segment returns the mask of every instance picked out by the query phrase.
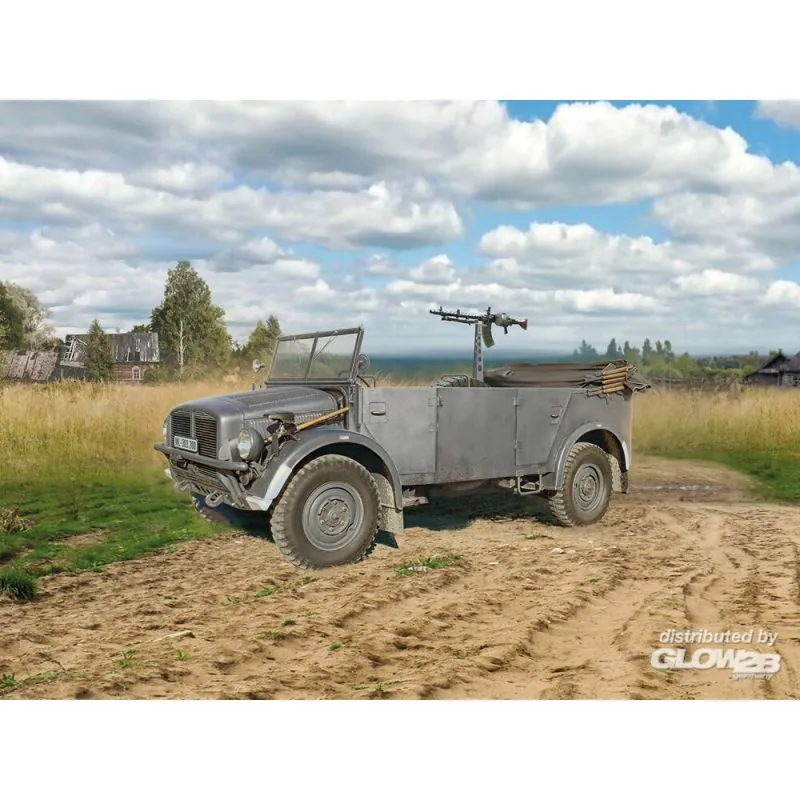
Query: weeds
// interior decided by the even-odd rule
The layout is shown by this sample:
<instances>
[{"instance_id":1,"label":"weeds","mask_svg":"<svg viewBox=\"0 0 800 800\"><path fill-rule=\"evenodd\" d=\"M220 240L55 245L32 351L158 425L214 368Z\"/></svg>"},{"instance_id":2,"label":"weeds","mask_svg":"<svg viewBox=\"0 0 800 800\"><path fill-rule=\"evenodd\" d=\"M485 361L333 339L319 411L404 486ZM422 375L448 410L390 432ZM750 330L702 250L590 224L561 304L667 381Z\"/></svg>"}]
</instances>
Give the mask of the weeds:
<instances>
[{"instance_id":1,"label":"weeds","mask_svg":"<svg viewBox=\"0 0 800 800\"><path fill-rule=\"evenodd\" d=\"M15 568L9 568L0 573L0 594L4 594L10 597L17 602L28 602L34 600L38 593L38 591L35 578L26 572Z\"/></svg>"},{"instance_id":2,"label":"weeds","mask_svg":"<svg viewBox=\"0 0 800 800\"><path fill-rule=\"evenodd\" d=\"M188 656L186 652L180 649L176 649L174 653L176 661L182 662L187 660Z\"/></svg>"},{"instance_id":3,"label":"weeds","mask_svg":"<svg viewBox=\"0 0 800 800\"><path fill-rule=\"evenodd\" d=\"M403 576L408 576L416 572L424 572L434 570L442 569L454 566L462 560L460 555L453 554L447 555L433 555L418 561L406 563L395 569L396 573Z\"/></svg>"},{"instance_id":4,"label":"weeds","mask_svg":"<svg viewBox=\"0 0 800 800\"><path fill-rule=\"evenodd\" d=\"M138 657L138 650L135 648L127 648L122 653L122 657L115 662L119 667L125 669L135 667L141 663Z\"/></svg>"},{"instance_id":5,"label":"weeds","mask_svg":"<svg viewBox=\"0 0 800 800\"><path fill-rule=\"evenodd\" d=\"M33 522L22 517L19 508L0 508L0 534L20 534L25 532L33 526Z\"/></svg>"},{"instance_id":6,"label":"weeds","mask_svg":"<svg viewBox=\"0 0 800 800\"><path fill-rule=\"evenodd\" d=\"M29 686L52 682L66 676L70 675L66 670L60 669L36 674L22 680L17 680L14 675L3 675L0 679L0 696Z\"/></svg>"}]
</instances>

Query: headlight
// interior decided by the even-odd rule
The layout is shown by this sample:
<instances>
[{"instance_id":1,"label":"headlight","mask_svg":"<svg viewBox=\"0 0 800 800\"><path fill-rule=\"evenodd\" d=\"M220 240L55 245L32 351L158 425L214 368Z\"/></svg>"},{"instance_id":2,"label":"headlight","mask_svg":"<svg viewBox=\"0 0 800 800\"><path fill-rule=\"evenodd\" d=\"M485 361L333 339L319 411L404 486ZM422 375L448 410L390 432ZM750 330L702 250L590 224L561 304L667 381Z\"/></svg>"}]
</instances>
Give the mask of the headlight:
<instances>
[{"instance_id":1,"label":"headlight","mask_svg":"<svg viewBox=\"0 0 800 800\"><path fill-rule=\"evenodd\" d=\"M245 461L255 460L263 453L264 447L264 441L258 432L248 428L243 428L238 434L236 446L241 459Z\"/></svg>"}]
</instances>

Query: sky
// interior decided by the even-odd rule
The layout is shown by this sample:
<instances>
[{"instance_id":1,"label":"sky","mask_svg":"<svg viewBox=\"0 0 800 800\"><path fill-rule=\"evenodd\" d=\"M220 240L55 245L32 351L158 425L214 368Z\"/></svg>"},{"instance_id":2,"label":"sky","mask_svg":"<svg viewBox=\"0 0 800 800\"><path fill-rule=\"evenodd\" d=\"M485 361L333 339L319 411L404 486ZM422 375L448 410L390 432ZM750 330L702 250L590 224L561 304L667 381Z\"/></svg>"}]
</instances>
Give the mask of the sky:
<instances>
[{"instance_id":1,"label":"sky","mask_svg":"<svg viewBox=\"0 0 800 800\"><path fill-rule=\"evenodd\" d=\"M235 340L244 340L257 322L275 313L286 333L365 325L367 352L387 354L437 353L472 348L469 330L428 315L431 307L500 311L530 319L527 333L515 328L499 340L504 352L571 351L584 339L603 350L609 340L669 339L676 352L800 351L800 102L792 101L459 101L398 102L48 102L0 102L0 277L31 289L51 310L58 335L82 331L97 317L108 332L146 322L161 299L168 268L188 259L207 282Z\"/></svg>"}]
</instances>

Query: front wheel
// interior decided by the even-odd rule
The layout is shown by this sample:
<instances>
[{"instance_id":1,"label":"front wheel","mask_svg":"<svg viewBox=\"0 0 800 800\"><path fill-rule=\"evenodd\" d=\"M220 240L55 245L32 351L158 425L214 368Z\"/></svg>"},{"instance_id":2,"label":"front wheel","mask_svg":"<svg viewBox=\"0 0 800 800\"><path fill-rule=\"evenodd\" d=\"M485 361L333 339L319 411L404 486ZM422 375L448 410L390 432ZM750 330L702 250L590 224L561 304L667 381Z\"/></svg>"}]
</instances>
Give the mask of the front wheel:
<instances>
[{"instance_id":1,"label":"front wheel","mask_svg":"<svg viewBox=\"0 0 800 800\"><path fill-rule=\"evenodd\" d=\"M272 514L271 526L274 541L283 556L297 567L308 569L320 569L359 561L371 551L378 531L380 502L377 488L373 477L362 465L350 458L332 454L315 458L299 470L290 481L277 501Z\"/></svg>"},{"instance_id":2,"label":"front wheel","mask_svg":"<svg viewBox=\"0 0 800 800\"><path fill-rule=\"evenodd\" d=\"M612 472L608 457L604 450L593 444L581 442L573 446L567 457L562 485L548 500L550 511L561 525L568 527L587 525L599 521L606 513L612 493Z\"/></svg>"}]
</instances>

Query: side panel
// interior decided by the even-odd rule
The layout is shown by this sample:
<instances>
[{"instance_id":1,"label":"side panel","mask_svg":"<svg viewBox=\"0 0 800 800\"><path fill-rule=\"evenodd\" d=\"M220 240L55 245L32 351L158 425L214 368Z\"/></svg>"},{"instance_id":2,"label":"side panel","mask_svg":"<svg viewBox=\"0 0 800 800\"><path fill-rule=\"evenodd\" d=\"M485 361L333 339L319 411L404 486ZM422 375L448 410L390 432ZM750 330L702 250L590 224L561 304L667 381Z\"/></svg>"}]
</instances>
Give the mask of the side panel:
<instances>
[{"instance_id":1,"label":"side panel","mask_svg":"<svg viewBox=\"0 0 800 800\"><path fill-rule=\"evenodd\" d=\"M442 483L504 477L515 474L515 444L516 434L515 401L518 390L513 388L456 388L439 388L438 431L436 445L436 483Z\"/></svg>"},{"instance_id":2,"label":"side panel","mask_svg":"<svg viewBox=\"0 0 800 800\"><path fill-rule=\"evenodd\" d=\"M437 391L434 387L385 388L361 388L360 431L380 444L390 455L405 483L424 483L432 481L435 469L436 453Z\"/></svg>"},{"instance_id":3,"label":"side panel","mask_svg":"<svg viewBox=\"0 0 800 800\"><path fill-rule=\"evenodd\" d=\"M517 445L516 466L522 471L538 471L539 467L547 462L556 441L564 417L568 410L573 394L572 390L560 388L519 388L517 400L517 424L516 435Z\"/></svg>"},{"instance_id":4,"label":"side panel","mask_svg":"<svg viewBox=\"0 0 800 800\"><path fill-rule=\"evenodd\" d=\"M586 397L577 392L571 400L568 411L564 416L553 450L546 466L543 485L547 489L556 488L560 483L568 453L575 441L592 431L605 430L613 434L619 441L623 451L621 469L629 469L631 461L631 430L633 397L616 394L608 397Z\"/></svg>"}]
</instances>

